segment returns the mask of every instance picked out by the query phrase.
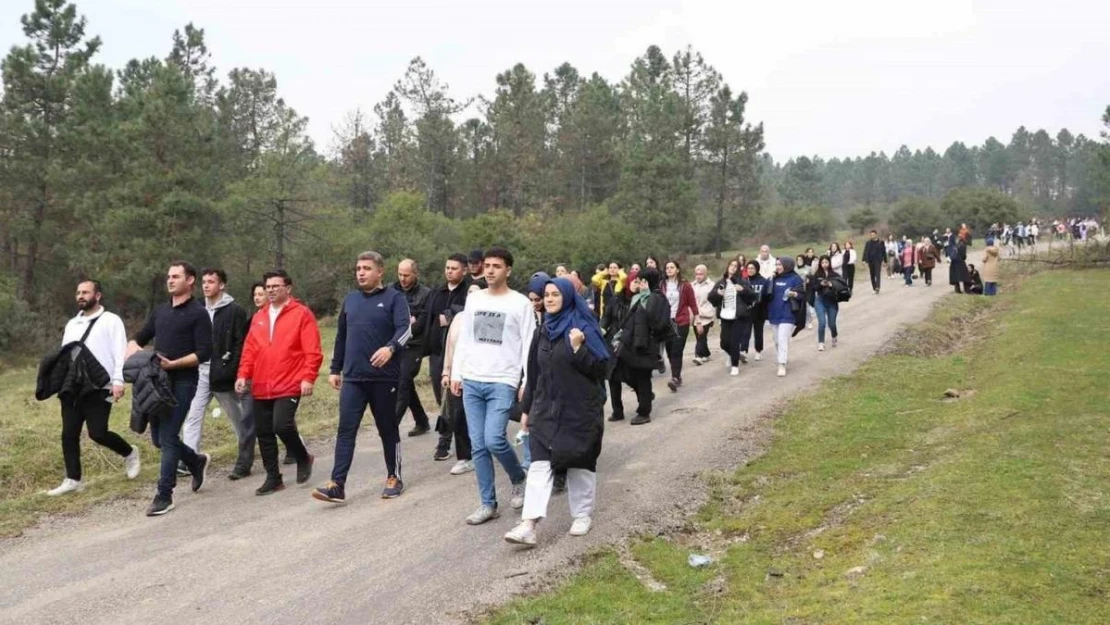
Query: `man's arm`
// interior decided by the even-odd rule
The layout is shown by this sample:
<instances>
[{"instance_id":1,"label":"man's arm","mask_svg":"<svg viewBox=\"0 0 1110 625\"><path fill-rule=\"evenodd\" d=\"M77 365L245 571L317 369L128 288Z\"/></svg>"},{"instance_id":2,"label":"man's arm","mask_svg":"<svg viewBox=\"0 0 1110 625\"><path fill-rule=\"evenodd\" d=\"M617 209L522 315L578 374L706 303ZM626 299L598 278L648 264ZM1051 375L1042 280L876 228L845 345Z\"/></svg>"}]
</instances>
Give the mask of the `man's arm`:
<instances>
[{"instance_id":1,"label":"man's arm","mask_svg":"<svg viewBox=\"0 0 1110 625\"><path fill-rule=\"evenodd\" d=\"M321 338L317 322L313 314L306 309L300 330L300 337L301 347L305 356L305 363L301 378L303 383L314 384L319 374L320 366L323 360Z\"/></svg>"},{"instance_id":2,"label":"man's arm","mask_svg":"<svg viewBox=\"0 0 1110 625\"><path fill-rule=\"evenodd\" d=\"M156 307L151 312L143 328L133 338L127 345L125 354L129 356L139 351L149 343L155 336L155 319L158 308Z\"/></svg>"},{"instance_id":3,"label":"man's arm","mask_svg":"<svg viewBox=\"0 0 1110 625\"><path fill-rule=\"evenodd\" d=\"M335 342L333 348L333 355L330 368L330 375L338 375L342 372L345 356L345 341L347 330L345 304L341 308L337 323L337 332Z\"/></svg>"},{"instance_id":4,"label":"man's arm","mask_svg":"<svg viewBox=\"0 0 1110 625\"><path fill-rule=\"evenodd\" d=\"M124 383L123 372L123 368L126 357L127 343L126 330L122 321L119 317L113 315L113 319L108 326L108 334L111 346L113 359L113 370L109 372L113 386L122 386Z\"/></svg>"},{"instance_id":5,"label":"man's arm","mask_svg":"<svg viewBox=\"0 0 1110 625\"><path fill-rule=\"evenodd\" d=\"M451 359L451 375L450 379L453 383L462 381L461 372L461 365L465 361L466 353L473 340L472 328L473 322L472 318L473 312L468 308L464 308L461 319L456 315L457 322L461 323L454 346L454 352Z\"/></svg>"},{"instance_id":6,"label":"man's arm","mask_svg":"<svg viewBox=\"0 0 1110 625\"><path fill-rule=\"evenodd\" d=\"M393 348L395 352L403 351L408 342L412 337L412 325L410 322L411 316L409 307L406 299L402 293L397 292L392 309L393 334L389 343Z\"/></svg>"}]
</instances>

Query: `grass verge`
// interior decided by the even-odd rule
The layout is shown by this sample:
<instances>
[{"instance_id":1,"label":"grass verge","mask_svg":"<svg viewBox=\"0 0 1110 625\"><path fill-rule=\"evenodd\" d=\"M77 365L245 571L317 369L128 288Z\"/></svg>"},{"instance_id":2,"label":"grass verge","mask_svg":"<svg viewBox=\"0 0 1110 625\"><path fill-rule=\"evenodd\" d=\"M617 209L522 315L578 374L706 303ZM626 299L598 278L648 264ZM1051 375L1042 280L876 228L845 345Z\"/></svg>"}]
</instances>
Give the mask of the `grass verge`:
<instances>
[{"instance_id":1,"label":"grass verge","mask_svg":"<svg viewBox=\"0 0 1110 625\"><path fill-rule=\"evenodd\" d=\"M776 424L776 440L766 454L733 474L710 476L711 496L687 534L636 542L628 553L666 589L653 591L609 550L591 556L579 574L548 594L518 599L487 616L490 623L1025 623L1105 623L1110 586L1110 552L1104 543L1110 522L1110 394L1108 390L1110 329L1110 271L1043 271L997 298L947 298L930 321L901 340L899 348L793 402ZM712 554L717 561L706 569L690 569L685 558L692 552ZM975 319L972 338L951 328L967 327L967 319ZM959 399L944 399L946 388L961 390Z\"/></svg>"},{"instance_id":2,"label":"grass verge","mask_svg":"<svg viewBox=\"0 0 1110 625\"><path fill-rule=\"evenodd\" d=\"M79 513L98 503L123 497L152 495L158 475L158 451L151 445L149 433L140 436L129 429L130 393L111 410L111 428L133 444L139 445L143 461L142 473L136 480L126 480L122 458L88 440L86 432L81 438L84 491L57 498L45 496L45 491L57 486L65 475L60 442L61 426L60 409L55 398L40 403L34 399L35 369L29 365L9 369L0 374L0 484L0 537L16 536L45 515ZM321 439L334 436L338 415L338 394L327 386L326 375L335 335L335 327L323 323L321 329L325 360L314 396L302 403L297 415L298 426L305 439ZM229 469L236 456L235 434L226 418L211 418L218 402L212 401L206 416L202 450L213 455L215 468ZM426 410L435 415L435 404L425 368L417 379L417 387ZM255 474L260 483L262 479L260 459L256 457ZM331 445L321 444L314 450L328 454ZM428 454L435 442L428 441Z\"/></svg>"}]
</instances>

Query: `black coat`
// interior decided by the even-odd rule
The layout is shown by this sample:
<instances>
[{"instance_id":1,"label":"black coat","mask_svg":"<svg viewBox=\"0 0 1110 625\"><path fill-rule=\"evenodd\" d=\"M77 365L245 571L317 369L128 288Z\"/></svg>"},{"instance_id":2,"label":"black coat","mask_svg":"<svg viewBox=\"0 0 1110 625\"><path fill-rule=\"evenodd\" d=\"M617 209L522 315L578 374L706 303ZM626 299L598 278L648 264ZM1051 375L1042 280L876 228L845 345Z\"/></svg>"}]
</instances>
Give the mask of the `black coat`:
<instances>
[{"instance_id":1,"label":"black coat","mask_svg":"<svg viewBox=\"0 0 1110 625\"><path fill-rule=\"evenodd\" d=\"M432 292L430 288L417 282L408 290L403 289L401 283L397 282L390 286L404 295L408 304L410 314L415 320L411 327L412 335L406 345L406 350L414 350L418 353L423 354L423 344L424 336L427 330L427 320L426 316L428 300Z\"/></svg>"},{"instance_id":2,"label":"black coat","mask_svg":"<svg viewBox=\"0 0 1110 625\"><path fill-rule=\"evenodd\" d=\"M950 285L962 284L969 281L968 270L966 262L967 254L967 247L965 243L961 241L957 241L950 256Z\"/></svg>"},{"instance_id":3,"label":"black coat","mask_svg":"<svg viewBox=\"0 0 1110 625\"><path fill-rule=\"evenodd\" d=\"M166 372L162 368L156 354L150 351L141 351L134 354L124 362L124 381L132 384L132 408L130 428L137 433L144 433L149 422L168 417L173 408L177 406L177 401L170 386Z\"/></svg>"},{"instance_id":4,"label":"black coat","mask_svg":"<svg viewBox=\"0 0 1110 625\"><path fill-rule=\"evenodd\" d=\"M549 459L555 469L577 468L596 471L596 462L601 450L603 430L603 382L608 376L608 363L595 357L584 344L574 353L568 340L562 336L550 339L542 329L536 332L531 348L535 368L530 373L525 394L529 402L521 407L529 415L528 423L533 461Z\"/></svg>"},{"instance_id":5,"label":"black coat","mask_svg":"<svg viewBox=\"0 0 1110 625\"><path fill-rule=\"evenodd\" d=\"M864 262L869 264L874 263L882 263L886 261L886 251L884 242L880 240L868 240L865 246L863 256Z\"/></svg>"},{"instance_id":6,"label":"black coat","mask_svg":"<svg viewBox=\"0 0 1110 625\"><path fill-rule=\"evenodd\" d=\"M244 343L250 327L250 317L241 305L232 302L215 310L213 318L213 348L210 369L210 389L215 392L233 391Z\"/></svg>"},{"instance_id":7,"label":"black coat","mask_svg":"<svg viewBox=\"0 0 1110 625\"><path fill-rule=\"evenodd\" d=\"M752 317L754 311L753 307L758 306L761 299L760 295L755 291L749 281L737 275L732 279L723 278L716 283L708 296L708 301L715 306L719 318L723 302L723 295L719 293L727 285L736 285L741 288L737 293L737 300L736 319L747 319Z\"/></svg>"},{"instance_id":8,"label":"black coat","mask_svg":"<svg viewBox=\"0 0 1110 625\"><path fill-rule=\"evenodd\" d=\"M422 351L423 355L441 355L445 353L446 341L450 325L455 315L464 311L468 287L468 283L465 279L453 290L449 290L447 283L429 291L426 298L423 312L424 316L422 336L423 340ZM447 326L439 326L439 314L446 316Z\"/></svg>"},{"instance_id":9,"label":"black coat","mask_svg":"<svg viewBox=\"0 0 1110 625\"><path fill-rule=\"evenodd\" d=\"M621 364L632 369L654 369L660 360L660 337L665 333L670 322L670 305L662 294L654 291L643 304L634 304L622 323L618 357Z\"/></svg>"}]
</instances>

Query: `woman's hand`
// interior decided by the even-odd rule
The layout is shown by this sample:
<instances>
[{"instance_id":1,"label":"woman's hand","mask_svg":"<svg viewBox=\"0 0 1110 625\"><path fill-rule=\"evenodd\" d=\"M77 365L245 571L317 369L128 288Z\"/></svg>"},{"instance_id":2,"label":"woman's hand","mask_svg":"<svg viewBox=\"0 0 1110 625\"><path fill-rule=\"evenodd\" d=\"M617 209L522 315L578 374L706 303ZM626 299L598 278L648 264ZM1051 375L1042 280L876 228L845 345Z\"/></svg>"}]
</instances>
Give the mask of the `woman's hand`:
<instances>
[{"instance_id":1,"label":"woman's hand","mask_svg":"<svg viewBox=\"0 0 1110 625\"><path fill-rule=\"evenodd\" d=\"M580 330L576 328L572 328L569 333L569 339L574 352L578 351L584 343L585 339L584 333Z\"/></svg>"}]
</instances>

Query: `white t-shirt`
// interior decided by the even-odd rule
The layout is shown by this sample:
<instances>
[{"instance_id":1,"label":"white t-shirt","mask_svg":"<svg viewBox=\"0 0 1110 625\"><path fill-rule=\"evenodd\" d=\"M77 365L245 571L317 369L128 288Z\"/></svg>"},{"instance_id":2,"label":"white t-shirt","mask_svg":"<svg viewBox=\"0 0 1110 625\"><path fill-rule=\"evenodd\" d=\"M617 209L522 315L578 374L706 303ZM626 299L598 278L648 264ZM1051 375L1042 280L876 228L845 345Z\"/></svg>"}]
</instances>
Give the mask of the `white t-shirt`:
<instances>
[{"instance_id":1,"label":"white t-shirt","mask_svg":"<svg viewBox=\"0 0 1110 625\"><path fill-rule=\"evenodd\" d=\"M516 388L526 380L522 381L533 336L536 329L536 322L532 305L526 296L514 291L497 296L491 295L486 289L469 294L465 309L467 316L460 330L451 366L451 381L469 380L474 382L501 383Z\"/></svg>"},{"instance_id":2,"label":"white t-shirt","mask_svg":"<svg viewBox=\"0 0 1110 625\"><path fill-rule=\"evenodd\" d=\"M68 321L64 330L62 344L79 341L93 319L99 319L93 327L85 344L92 354L110 376L112 382L104 388L110 388L112 384L124 385L123 372L127 343L126 329L119 316L101 308L99 312L90 316L80 314Z\"/></svg>"},{"instance_id":3,"label":"white t-shirt","mask_svg":"<svg viewBox=\"0 0 1110 625\"><path fill-rule=\"evenodd\" d=\"M272 305L268 307L269 325L269 337L272 343L275 323L277 318L281 311L284 306L276 307Z\"/></svg>"}]
</instances>

